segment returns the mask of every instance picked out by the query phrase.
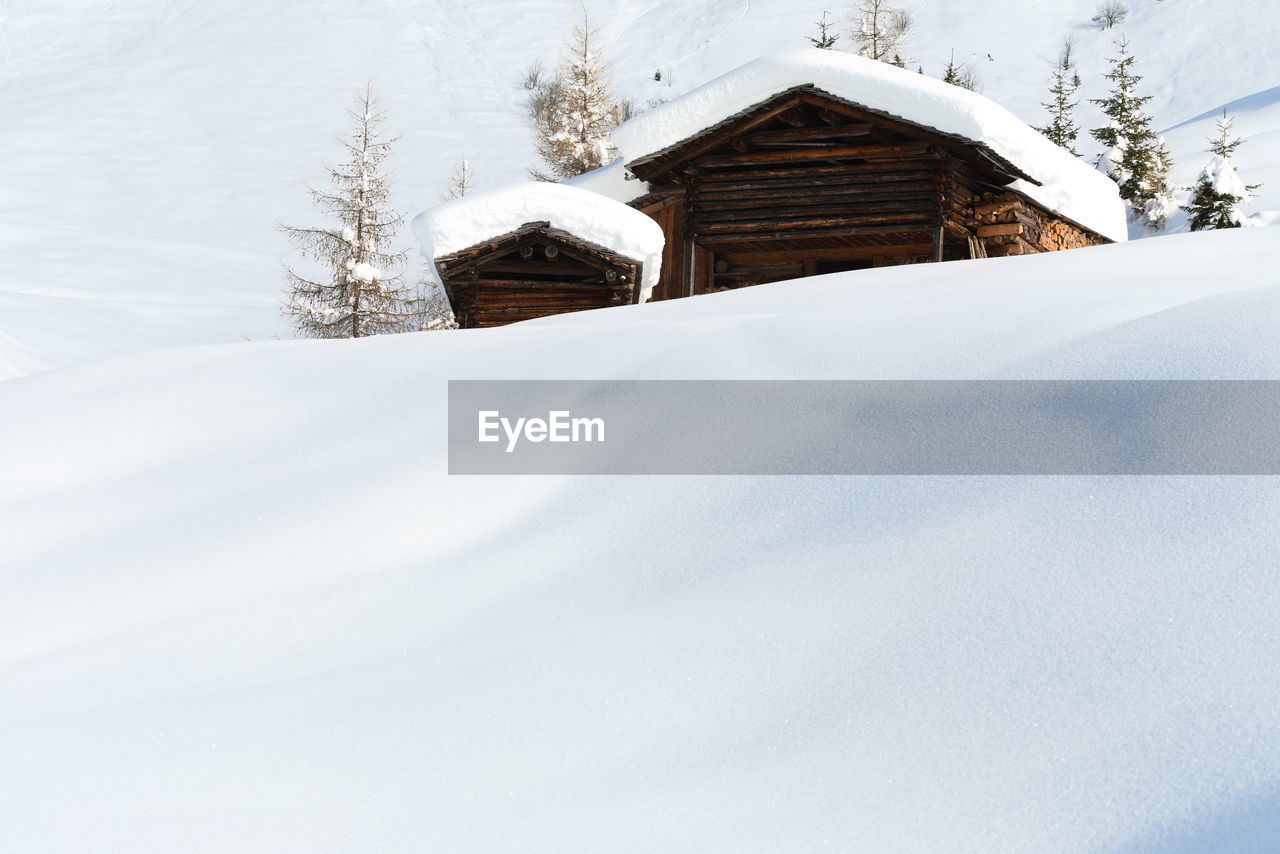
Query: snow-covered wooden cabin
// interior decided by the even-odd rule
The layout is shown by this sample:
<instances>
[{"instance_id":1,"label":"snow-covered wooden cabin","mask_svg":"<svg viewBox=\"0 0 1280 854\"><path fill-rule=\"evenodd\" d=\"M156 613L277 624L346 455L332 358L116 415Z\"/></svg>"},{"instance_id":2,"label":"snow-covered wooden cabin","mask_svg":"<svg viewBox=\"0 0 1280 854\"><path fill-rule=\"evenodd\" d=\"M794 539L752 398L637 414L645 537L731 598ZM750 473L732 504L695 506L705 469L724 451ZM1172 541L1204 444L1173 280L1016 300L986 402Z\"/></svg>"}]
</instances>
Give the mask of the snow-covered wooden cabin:
<instances>
[{"instance_id":1,"label":"snow-covered wooden cabin","mask_svg":"<svg viewBox=\"0 0 1280 854\"><path fill-rule=\"evenodd\" d=\"M489 327L555 314L647 301L658 278L664 239L660 228L646 215L621 203L581 189L556 184L529 183L449 202L417 216L413 224L420 242L433 261L461 328Z\"/></svg>"},{"instance_id":2,"label":"snow-covered wooden cabin","mask_svg":"<svg viewBox=\"0 0 1280 854\"><path fill-rule=\"evenodd\" d=\"M667 239L654 299L666 299L823 273L911 263L1034 253L1126 240L1124 210L1113 182L1050 141L989 98L919 74L837 51L805 50L762 58L627 122L614 132L620 160L568 183L626 202L659 223Z\"/></svg>"}]
</instances>

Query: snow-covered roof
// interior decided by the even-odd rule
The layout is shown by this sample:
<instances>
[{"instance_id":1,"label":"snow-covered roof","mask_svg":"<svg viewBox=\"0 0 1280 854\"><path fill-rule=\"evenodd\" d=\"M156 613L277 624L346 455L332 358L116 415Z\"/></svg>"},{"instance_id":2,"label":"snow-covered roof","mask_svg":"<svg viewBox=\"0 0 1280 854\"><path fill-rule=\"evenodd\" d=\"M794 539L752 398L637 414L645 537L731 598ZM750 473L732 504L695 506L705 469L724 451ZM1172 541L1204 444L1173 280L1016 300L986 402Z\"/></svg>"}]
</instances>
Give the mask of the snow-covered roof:
<instances>
[{"instance_id":1,"label":"snow-covered roof","mask_svg":"<svg viewBox=\"0 0 1280 854\"><path fill-rule=\"evenodd\" d=\"M629 164L656 155L749 108L795 87L812 86L847 102L983 146L1040 184L1018 179L1008 186L1055 212L1116 242L1128 239L1125 212L1115 183L1023 122L999 104L977 93L904 69L839 51L806 49L762 57L624 123L613 132L613 142Z\"/></svg>"},{"instance_id":2,"label":"snow-covered roof","mask_svg":"<svg viewBox=\"0 0 1280 854\"><path fill-rule=\"evenodd\" d=\"M566 179L563 184L602 195L622 203L630 203L649 193L648 182L630 177L623 158L618 158L606 165L585 173Z\"/></svg>"},{"instance_id":3,"label":"snow-covered roof","mask_svg":"<svg viewBox=\"0 0 1280 854\"><path fill-rule=\"evenodd\" d=\"M533 181L447 202L420 214L413 221L413 228L425 255L434 260L516 231L529 222L547 222L553 228L643 264L640 292L641 303L649 298L661 272L661 260L665 237L656 222L644 214L604 195L568 185Z\"/></svg>"}]
</instances>

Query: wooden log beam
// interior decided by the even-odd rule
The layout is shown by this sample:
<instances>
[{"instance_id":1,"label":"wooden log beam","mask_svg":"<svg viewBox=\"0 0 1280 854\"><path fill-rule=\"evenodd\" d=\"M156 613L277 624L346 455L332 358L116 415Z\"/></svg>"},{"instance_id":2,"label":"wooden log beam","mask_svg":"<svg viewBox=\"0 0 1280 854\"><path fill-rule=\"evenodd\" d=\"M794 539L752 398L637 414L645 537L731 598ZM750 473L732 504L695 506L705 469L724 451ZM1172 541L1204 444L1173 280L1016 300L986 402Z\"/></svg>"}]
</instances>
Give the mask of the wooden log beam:
<instances>
[{"instance_id":1,"label":"wooden log beam","mask_svg":"<svg viewBox=\"0 0 1280 854\"><path fill-rule=\"evenodd\" d=\"M535 305L574 304L597 304L608 301L614 296L610 289L605 288L593 293L575 292L571 291L541 292L519 291L486 292L476 301L476 305L507 305L522 304Z\"/></svg>"},{"instance_id":2,"label":"wooden log beam","mask_svg":"<svg viewBox=\"0 0 1280 854\"><path fill-rule=\"evenodd\" d=\"M703 234L698 237L699 243L711 245L756 243L778 240L794 240L812 238L837 239L843 237L861 236L865 237L880 236L887 238L912 237L896 242L909 243L920 242L918 235L925 241L930 240L930 229L927 223L912 224L861 226L844 226L824 229L768 232L712 234Z\"/></svg>"},{"instance_id":3,"label":"wooden log beam","mask_svg":"<svg viewBox=\"0 0 1280 854\"><path fill-rule=\"evenodd\" d=\"M928 230L931 217L927 214L886 214L853 217L833 216L780 221L775 220L746 223L705 224L698 227L697 240L701 240L703 236L726 233L748 234L753 232L766 233L785 233L789 230L831 229L842 231L846 229L880 225L909 226Z\"/></svg>"},{"instance_id":4,"label":"wooden log beam","mask_svg":"<svg viewBox=\"0 0 1280 854\"><path fill-rule=\"evenodd\" d=\"M798 166L785 166L745 168L733 170L724 170L708 173L700 177L701 185L710 187L741 180L806 179L823 178L835 175L856 175L903 171L921 171L933 175L934 161L927 157L886 161L857 162L841 164L825 165L811 163Z\"/></svg>"},{"instance_id":5,"label":"wooden log beam","mask_svg":"<svg viewBox=\"0 0 1280 854\"><path fill-rule=\"evenodd\" d=\"M573 311L587 310L606 307L606 304L595 305L533 306L515 306L487 307L476 312L481 320L496 320L504 317L510 322L517 320L528 319Z\"/></svg>"},{"instance_id":6,"label":"wooden log beam","mask_svg":"<svg viewBox=\"0 0 1280 854\"><path fill-rule=\"evenodd\" d=\"M846 117L827 108L821 108L818 112L819 119L829 125L837 125L846 120Z\"/></svg>"},{"instance_id":7,"label":"wooden log beam","mask_svg":"<svg viewBox=\"0 0 1280 854\"><path fill-rule=\"evenodd\" d=\"M510 276L497 276L494 278L526 278L533 279L538 276L562 276L570 279L575 276L583 278L600 274L601 268L583 264L571 259L566 259L563 255L554 262L535 258L528 260L509 258L486 263L481 269L481 273L487 278L496 273L511 273L516 275Z\"/></svg>"},{"instance_id":8,"label":"wooden log beam","mask_svg":"<svg viewBox=\"0 0 1280 854\"><path fill-rule=\"evenodd\" d=\"M742 140L753 145L768 145L793 142L866 136L871 133L871 125L862 123L846 124L822 127L813 127L760 131L744 134Z\"/></svg>"},{"instance_id":9,"label":"wooden log beam","mask_svg":"<svg viewBox=\"0 0 1280 854\"><path fill-rule=\"evenodd\" d=\"M776 198L779 194L795 195L812 191L865 188L871 191L883 192L896 188L916 187L928 180L928 173L909 173L897 174L888 173L851 179L833 177L827 181L747 182L709 186L698 195L697 203L732 199L755 198ZM928 189L933 190L933 183L927 182Z\"/></svg>"},{"instance_id":10,"label":"wooden log beam","mask_svg":"<svg viewBox=\"0 0 1280 854\"><path fill-rule=\"evenodd\" d=\"M1023 205L1021 200L1017 198L1005 200L1000 202L975 206L974 212L977 217L999 216Z\"/></svg>"},{"instance_id":11,"label":"wooden log beam","mask_svg":"<svg viewBox=\"0 0 1280 854\"><path fill-rule=\"evenodd\" d=\"M794 262L836 260L864 260L885 254L888 248L882 244L873 246L853 246L836 248L780 250L764 252L727 252L721 256L729 266L770 266ZM931 241L898 245L889 251L907 254L926 254L933 250Z\"/></svg>"},{"instance_id":12,"label":"wooden log beam","mask_svg":"<svg viewBox=\"0 0 1280 854\"><path fill-rule=\"evenodd\" d=\"M755 197L741 199L707 200L697 206L696 212L713 214L757 210L764 216L775 210L782 212L788 210L827 205L863 206L879 203L891 204L898 201L925 202L936 207L939 198L930 188L918 188L900 193L889 192L873 193L835 193L787 195L772 200ZM957 220L963 220L963 216L956 216Z\"/></svg>"},{"instance_id":13,"label":"wooden log beam","mask_svg":"<svg viewBox=\"0 0 1280 854\"><path fill-rule=\"evenodd\" d=\"M858 205L821 205L785 208L780 210L764 210L754 209L730 211L698 212L696 222L698 226L732 222L773 222L784 223L798 219L807 219L827 215L834 217L853 218L900 213L931 215L929 198L896 202L869 202Z\"/></svg>"},{"instance_id":14,"label":"wooden log beam","mask_svg":"<svg viewBox=\"0 0 1280 854\"><path fill-rule=\"evenodd\" d=\"M812 161L817 160L881 158L927 154L932 147L926 141L885 145L833 145L795 150L774 150L735 155L717 155L700 158L693 163L700 168L716 168L746 165Z\"/></svg>"},{"instance_id":15,"label":"wooden log beam","mask_svg":"<svg viewBox=\"0 0 1280 854\"><path fill-rule=\"evenodd\" d=\"M881 124L874 124L871 128L869 135L873 141L883 144L887 144L891 142L895 139L895 135L893 131Z\"/></svg>"},{"instance_id":16,"label":"wooden log beam","mask_svg":"<svg viewBox=\"0 0 1280 854\"><path fill-rule=\"evenodd\" d=\"M826 189L849 189L863 187L883 191L894 187L915 186L927 182L932 190L933 185L927 172L909 172L905 173L874 173L866 175L830 176L824 181L820 178L808 179L746 181L709 185L699 195L697 201L753 196L758 197L769 197L781 193L793 194Z\"/></svg>"},{"instance_id":17,"label":"wooden log beam","mask_svg":"<svg viewBox=\"0 0 1280 854\"><path fill-rule=\"evenodd\" d=\"M986 237L1006 235L1021 235L1024 231L1024 226L1020 223L1006 224L980 226L976 232L978 237Z\"/></svg>"},{"instance_id":18,"label":"wooden log beam","mask_svg":"<svg viewBox=\"0 0 1280 854\"><path fill-rule=\"evenodd\" d=\"M567 291L600 292L608 291L609 286L601 282L553 282L541 282L535 279L482 279L471 284L484 288L486 293L493 293L507 289L511 291Z\"/></svg>"},{"instance_id":19,"label":"wooden log beam","mask_svg":"<svg viewBox=\"0 0 1280 854\"><path fill-rule=\"evenodd\" d=\"M785 123L797 127L804 125L804 117L801 111L797 108L793 106L781 111L778 115L779 119Z\"/></svg>"},{"instance_id":20,"label":"wooden log beam","mask_svg":"<svg viewBox=\"0 0 1280 854\"><path fill-rule=\"evenodd\" d=\"M620 304L615 302L599 302L597 303L585 303L569 304L565 303L541 305L523 304L481 306L476 312L482 317L487 316L491 317L514 314L525 315L525 318L551 315L570 311L595 309Z\"/></svg>"},{"instance_id":21,"label":"wooden log beam","mask_svg":"<svg viewBox=\"0 0 1280 854\"><path fill-rule=\"evenodd\" d=\"M702 212L739 210L759 208L763 209L792 207L843 202L854 204L873 201L891 201L909 199L927 199L935 202L939 197L929 185L912 184L910 185L858 187L842 188L769 196L736 194L699 200L695 210Z\"/></svg>"},{"instance_id":22,"label":"wooden log beam","mask_svg":"<svg viewBox=\"0 0 1280 854\"><path fill-rule=\"evenodd\" d=\"M1023 224L1029 230L1039 229L1039 222L1029 213L1021 209L1015 209L1011 211L1014 221Z\"/></svg>"},{"instance_id":23,"label":"wooden log beam","mask_svg":"<svg viewBox=\"0 0 1280 854\"><path fill-rule=\"evenodd\" d=\"M1016 243L987 246L987 253L988 257L1005 257L1021 255L1022 251L1021 246Z\"/></svg>"}]
</instances>

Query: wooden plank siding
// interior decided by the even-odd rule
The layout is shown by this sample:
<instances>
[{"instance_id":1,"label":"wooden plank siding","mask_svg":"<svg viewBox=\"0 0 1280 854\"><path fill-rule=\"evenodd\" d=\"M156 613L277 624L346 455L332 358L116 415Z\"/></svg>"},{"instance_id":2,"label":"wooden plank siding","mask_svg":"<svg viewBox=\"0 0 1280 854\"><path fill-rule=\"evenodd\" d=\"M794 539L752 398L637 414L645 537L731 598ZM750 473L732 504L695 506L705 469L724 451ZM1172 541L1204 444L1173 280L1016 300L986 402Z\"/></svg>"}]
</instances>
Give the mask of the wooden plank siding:
<instances>
[{"instance_id":1,"label":"wooden plank siding","mask_svg":"<svg viewBox=\"0 0 1280 854\"><path fill-rule=\"evenodd\" d=\"M536 222L482 244L436 259L436 265L461 329L491 327L544 316L631 303L636 300L642 273L642 264L553 228L547 222Z\"/></svg>"},{"instance_id":2,"label":"wooden plank siding","mask_svg":"<svg viewBox=\"0 0 1280 854\"><path fill-rule=\"evenodd\" d=\"M667 237L662 257L662 266L660 278L654 289L651 299L655 301L675 298L685 295L680 291L683 281L681 267L683 260L683 243L679 240L675 240L670 236L682 233L683 225L682 192L670 192L651 200L647 206L639 206L640 210L656 221Z\"/></svg>"},{"instance_id":3,"label":"wooden plank siding","mask_svg":"<svg viewBox=\"0 0 1280 854\"><path fill-rule=\"evenodd\" d=\"M1110 242L1055 215L1006 187L1016 179L1032 180L982 144L918 126L806 86L785 91L670 148L628 164L629 171L655 188L637 207L659 222L667 239L661 281L652 298L665 299L842 270L1054 250Z\"/></svg>"}]
</instances>

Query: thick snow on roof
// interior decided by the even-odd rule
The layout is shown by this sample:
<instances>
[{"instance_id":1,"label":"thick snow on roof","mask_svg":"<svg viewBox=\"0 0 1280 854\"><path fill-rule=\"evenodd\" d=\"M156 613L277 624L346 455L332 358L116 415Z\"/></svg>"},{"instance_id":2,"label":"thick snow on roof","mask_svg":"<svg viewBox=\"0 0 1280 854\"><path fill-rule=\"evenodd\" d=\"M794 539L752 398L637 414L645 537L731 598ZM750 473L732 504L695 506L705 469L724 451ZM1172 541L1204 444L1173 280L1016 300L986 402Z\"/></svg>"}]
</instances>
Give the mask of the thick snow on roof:
<instances>
[{"instance_id":1,"label":"thick snow on roof","mask_svg":"<svg viewBox=\"0 0 1280 854\"><path fill-rule=\"evenodd\" d=\"M647 301L660 274L662 252L665 239L660 227L650 218L618 201L588 190L559 184L537 182L517 185L444 203L414 217L413 228L425 255L434 260L515 231L526 223L547 221L550 226L643 264L640 300Z\"/></svg>"},{"instance_id":2,"label":"thick snow on roof","mask_svg":"<svg viewBox=\"0 0 1280 854\"><path fill-rule=\"evenodd\" d=\"M649 190L647 182L633 178L628 178L624 158L618 158L602 167L565 180L564 184L593 192L623 203L629 203L647 194Z\"/></svg>"},{"instance_id":3,"label":"thick snow on roof","mask_svg":"<svg viewBox=\"0 0 1280 854\"><path fill-rule=\"evenodd\" d=\"M653 155L787 89L810 84L837 97L930 128L981 143L1040 183L1041 187L1020 179L1009 186L1054 211L1117 242L1127 240L1125 213L1115 183L1040 134L997 103L981 95L911 71L838 51L806 49L762 57L629 121L615 130L612 138L628 163Z\"/></svg>"}]
</instances>

